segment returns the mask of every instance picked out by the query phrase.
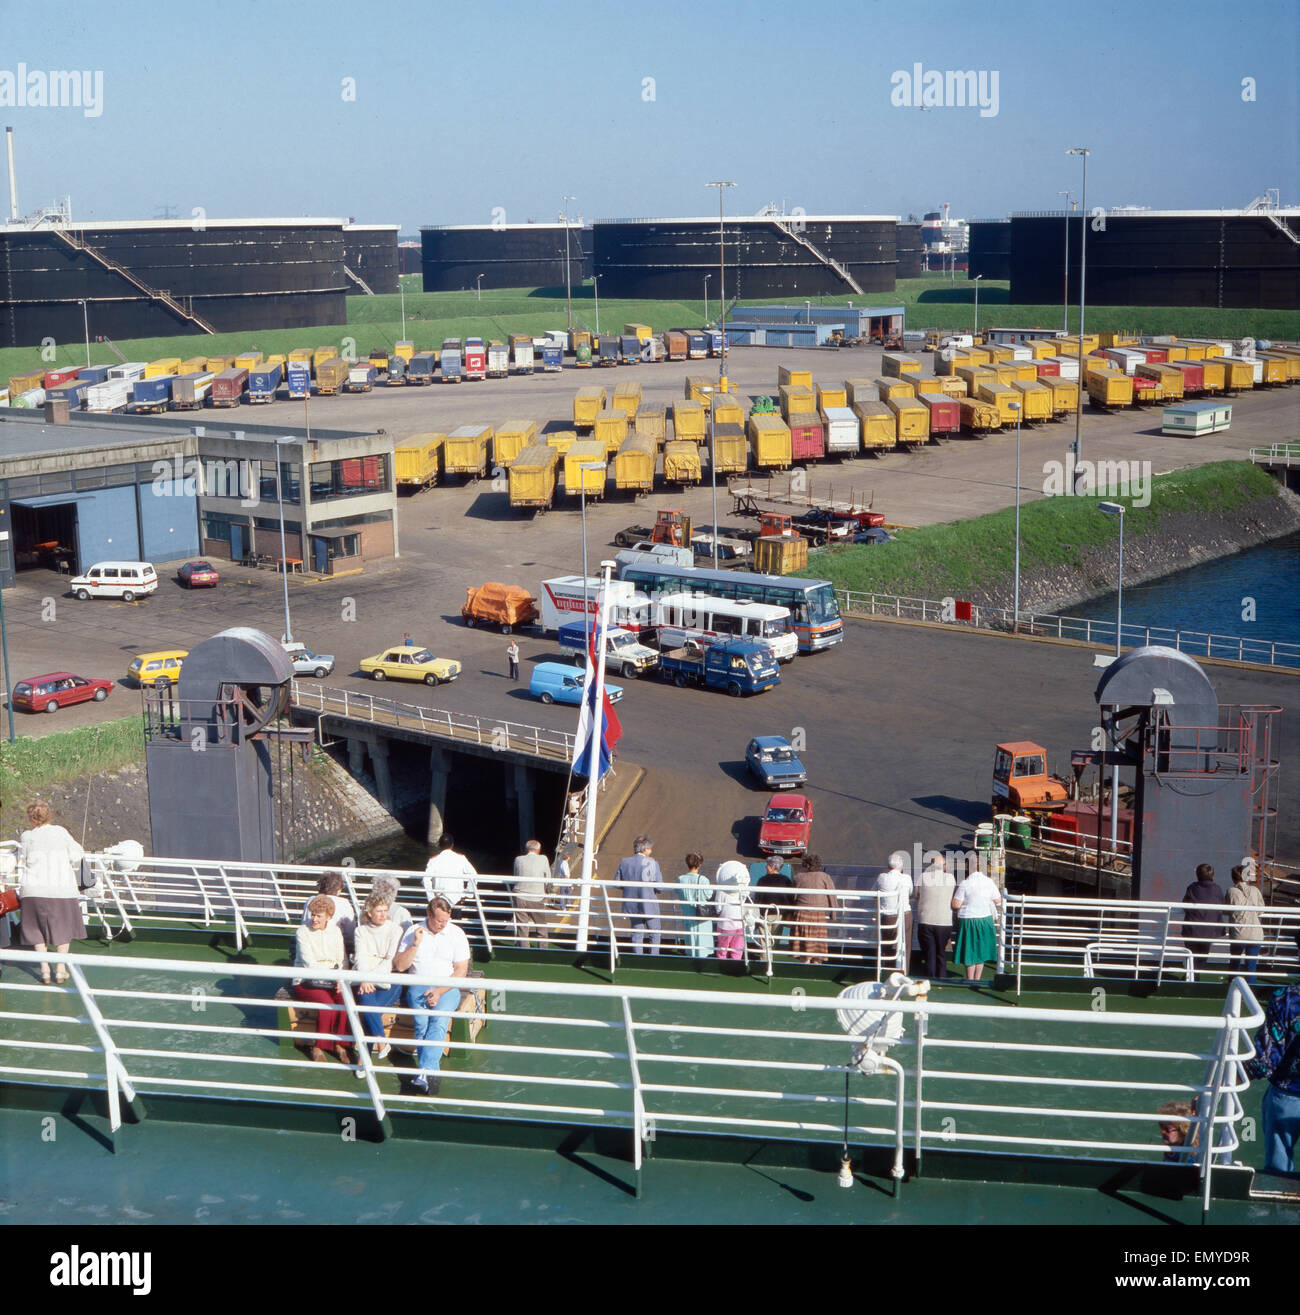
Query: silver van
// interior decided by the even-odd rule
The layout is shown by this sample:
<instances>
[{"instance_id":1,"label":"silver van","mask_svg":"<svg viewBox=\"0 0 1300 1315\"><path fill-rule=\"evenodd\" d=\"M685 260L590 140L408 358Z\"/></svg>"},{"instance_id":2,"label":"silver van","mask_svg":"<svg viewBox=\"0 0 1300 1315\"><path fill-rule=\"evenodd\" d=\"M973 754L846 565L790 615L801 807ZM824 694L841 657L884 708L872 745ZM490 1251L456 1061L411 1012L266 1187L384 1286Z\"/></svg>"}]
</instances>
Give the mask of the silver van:
<instances>
[{"instance_id":1,"label":"silver van","mask_svg":"<svg viewBox=\"0 0 1300 1315\"><path fill-rule=\"evenodd\" d=\"M69 583L75 598L83 601L97 597L119 598L128 602L155 592L158 587L158 580L153 564L144 562L108 561L94 564L82 575L73 578Z\"/></svg>"}]
</instances>

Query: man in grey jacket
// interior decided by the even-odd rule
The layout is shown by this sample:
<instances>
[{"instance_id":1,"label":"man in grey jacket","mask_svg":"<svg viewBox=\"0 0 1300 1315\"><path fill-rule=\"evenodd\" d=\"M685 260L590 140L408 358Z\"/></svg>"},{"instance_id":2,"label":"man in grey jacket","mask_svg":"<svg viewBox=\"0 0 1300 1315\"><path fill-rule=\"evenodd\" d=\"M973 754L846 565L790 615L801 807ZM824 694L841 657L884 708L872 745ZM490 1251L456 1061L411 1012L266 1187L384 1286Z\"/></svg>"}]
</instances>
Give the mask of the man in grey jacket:
<instances>
[{"instance_id":1,"label":"man in grey jacket","mask_svg":"<svg viewBox=\"0 0 1300 1315\"><path fill-rule=\"evenodd\" d=\"M541 852L540 842L533 838L526 843L525 853L515 858L513 867L514 879L512 892L520 945L530 946L532 930L536 928L540 945L543 950L548 949L548 932L545 917L545 901L547 897L550 865Z\"/></svg>"},{"instance_id":2,"label":"man in grey jacket","mask_svg":"<svg viewBox=\"0 0 1300 1315\"><path fill-rule=\"evenodd\" d=\"M648 835L640 835L634 843L634 855L621 860L615 876L622 898L622 909L630 924L634 953L658 955L660 951L661 931L660 910L657 893L663 882L662 870L652 856L653 842ZM648 940L649 950L644 949Z\"/></svg>"},{"instance_id":3,"label":"man in grey jacket","mask_svg":"<svg viewBox=\"0 0 1300 1315\"><path fill-rule=\"evenodd\" d=\"M947 977L947 950L952 935L953 915L951 903L956 882L954 876L946 870L944 855L934 854L930 865L921 875L916 891L916 915L925 976L933 980Z\"/></svg>"}]
</instances>

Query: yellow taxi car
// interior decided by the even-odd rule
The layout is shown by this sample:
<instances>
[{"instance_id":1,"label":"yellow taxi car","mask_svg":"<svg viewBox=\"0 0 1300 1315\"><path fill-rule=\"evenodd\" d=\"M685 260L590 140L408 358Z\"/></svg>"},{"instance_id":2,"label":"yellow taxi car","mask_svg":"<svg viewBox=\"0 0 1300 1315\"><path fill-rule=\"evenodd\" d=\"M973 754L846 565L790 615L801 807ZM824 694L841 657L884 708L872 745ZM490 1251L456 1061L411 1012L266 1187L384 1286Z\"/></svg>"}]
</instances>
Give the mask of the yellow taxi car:
<instances>
[{"instance_id":1,"label":"yellow taxi car","mask_svg":"<svg viewBox=\"0 0 1300 1315\"><path fill-rule=\"evenodd\" d=\"M183 660L188 656L188 650L177 649L141 654L135 657L128 666L126 676L140 687L165 688L179 680Z\"/></svg>"},{"instance_id":2,"label":"yellow taxi car","mask_svg":"<svg viewBox=\"0 0 1300 1315\"><path fill-rule=\"evenodd\" d=\"M374 656L362 659L359 665L362 672L378 682L387 679L417 680L431 686L452 681L461 673L462 664L453 660L436 657L429 649L403 644L389 648Z\"/></svg>"}]
</instances>

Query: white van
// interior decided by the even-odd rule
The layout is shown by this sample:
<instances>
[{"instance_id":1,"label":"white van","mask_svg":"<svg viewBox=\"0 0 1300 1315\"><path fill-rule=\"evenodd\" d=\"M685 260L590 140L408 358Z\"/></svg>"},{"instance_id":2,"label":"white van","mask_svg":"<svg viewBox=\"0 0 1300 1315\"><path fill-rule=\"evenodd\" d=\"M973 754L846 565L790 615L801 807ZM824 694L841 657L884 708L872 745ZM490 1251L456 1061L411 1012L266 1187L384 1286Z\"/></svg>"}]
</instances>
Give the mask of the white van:
<instances>
[{"instance_id":1,"label":"white van","mask_svg":"<svg viewBox=\"0 0 1300 1315\"><path fill-rule=\"evenodd\" d=\"M85 574L75 577L69 583L75 598L83 601L96 597L118 598L130 602L141 596L152 594L158 587L158 580L153 564L143 562L119 562L110 561L93 564Z\"/></svg>"}]
</instances>

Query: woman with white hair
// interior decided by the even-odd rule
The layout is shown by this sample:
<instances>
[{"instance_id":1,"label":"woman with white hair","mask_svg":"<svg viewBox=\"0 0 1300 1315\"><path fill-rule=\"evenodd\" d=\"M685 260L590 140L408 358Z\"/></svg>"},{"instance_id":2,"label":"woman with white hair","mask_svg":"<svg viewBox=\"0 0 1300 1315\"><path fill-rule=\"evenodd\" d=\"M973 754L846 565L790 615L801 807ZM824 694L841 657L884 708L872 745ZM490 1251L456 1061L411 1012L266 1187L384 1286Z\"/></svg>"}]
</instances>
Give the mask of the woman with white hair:
<instances>
[{"instance_id":1,"label":"woman with white hair","mask_svg":"<svg viewBox=\"0 0 1300 1315\"><path fill-rule=\"evenodd\" d=\"M743 950L745 904L749 882L749 874L745 864L732 860L721 863L717 871L714 883L714 903L717 910L717 958L722 959L740 960Z\"/></svg>"},{"instance_id":2,"label":"woman with white hair","mask_svg":"<svg viewBox=\"0 0 1300 1315\"><path fill-rule=\"evenodd\" d=\"M981 980L984 963L996 958L996 913L1002 898L997 885L983 873L975 871L956 887L951 903L957 914L958 924L954 961L965 968L966 981Z\"/></svg>"}]
</instances>

